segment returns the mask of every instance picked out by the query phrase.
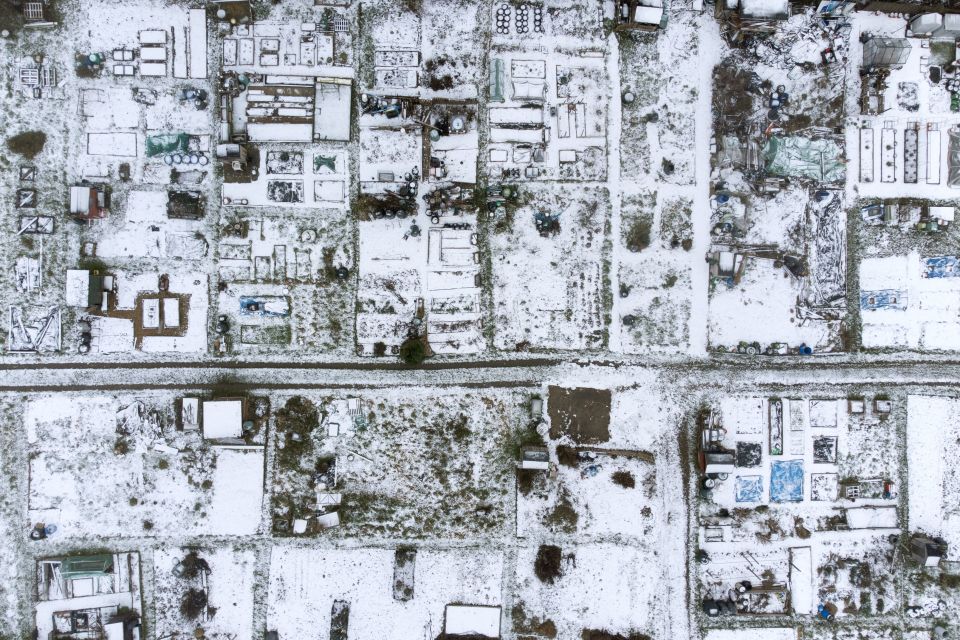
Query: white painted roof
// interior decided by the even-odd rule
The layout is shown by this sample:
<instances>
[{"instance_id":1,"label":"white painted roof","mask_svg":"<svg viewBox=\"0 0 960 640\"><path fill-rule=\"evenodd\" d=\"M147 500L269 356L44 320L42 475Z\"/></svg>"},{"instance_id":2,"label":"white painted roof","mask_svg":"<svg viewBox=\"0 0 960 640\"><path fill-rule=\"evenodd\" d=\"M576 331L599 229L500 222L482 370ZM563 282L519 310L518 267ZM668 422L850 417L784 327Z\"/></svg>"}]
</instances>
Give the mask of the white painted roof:
<instances>
[{"instance_id":1,"label":"white painted roof","mask_svg":"<svg viewBox=\"0 0 960 640\"><path fill-rule=\"evenodd\" d=\"M202 406L202 423L203 435L205 439L239 438L242 434L242 402L238 400L204 400Z\"/></svg>"}]
</instances>

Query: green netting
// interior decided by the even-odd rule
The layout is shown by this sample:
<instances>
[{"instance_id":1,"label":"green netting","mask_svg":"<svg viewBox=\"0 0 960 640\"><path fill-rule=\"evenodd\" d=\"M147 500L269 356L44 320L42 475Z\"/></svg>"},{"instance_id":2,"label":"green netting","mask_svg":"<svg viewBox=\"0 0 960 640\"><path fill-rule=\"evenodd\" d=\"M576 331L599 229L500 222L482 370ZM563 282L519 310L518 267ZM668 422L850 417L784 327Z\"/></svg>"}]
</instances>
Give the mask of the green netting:
<instances>
[{"instance_id":1,"label":"green netting","mask_svg":"<svg viewBox=\"0 0 960 640\"><path fill-rule=\"evenodd\" d=\"M327 156L316 154L314 157L314 172L317 173L324 167L328 168L332 172L336 173L336 156Z\"/></svg>"},{"instance_id":2,"label":"green netting","mask_svg":"<svg viewBox=\"0 0 960 640\"><path fill-rule=\"evenodd\" d=\"M189 136L185 133L170 133L151 136L146 137L146 156L152 157L164 154L177 152L184 153L188 151Z\"/></svg>"},{"instance_id":3,"label":"green netting","mask_svg":"<svg viewBox=\"0 0 960 640\"><path fill-rule=\"evenodd\" d=\"M763 153L767 172L772 175L786 177L807 178L821 182L832 183L844 181L845 166L841 156L841 148L836 142L826 139L813 140L801 137L782 137L772 136L768 142Z\"/></svg>"}]
</instances>

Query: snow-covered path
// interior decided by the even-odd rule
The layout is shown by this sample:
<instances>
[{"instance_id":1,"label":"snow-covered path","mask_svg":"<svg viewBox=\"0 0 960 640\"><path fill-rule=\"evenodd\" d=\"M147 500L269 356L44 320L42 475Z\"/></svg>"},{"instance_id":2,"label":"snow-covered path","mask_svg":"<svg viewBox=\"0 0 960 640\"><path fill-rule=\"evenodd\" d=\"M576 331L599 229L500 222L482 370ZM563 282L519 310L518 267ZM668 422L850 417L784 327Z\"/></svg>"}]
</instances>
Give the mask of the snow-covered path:
<instances>
[{"instance_id":1,"label":"snow-covered path","mask_svg":"<svg viewBox=\"0 0 960 640\"><path fill-rule=\"evenodd\" d=\"M700 355L707 349L708 291L709 281L705 255L710 243L710 143L712 135L712 71L719 60L722 48L718 26L714 20L704 19L701 24L698 56L699 88L695 116L696 120L695 171L695 190L693 202L693 246L690 252L692 297L689 325L689 354Z\"/></svg>"},{"instance_id":2,"label":"snow-covered path","mask_svg":"<svg viewBox=\"0 0 960 640\"><path fill-rule=\"evenodd\" d=\"M607 131L608 155L608 163L607 180L611 213L610 236L613 247L610 265L609 279L613 290L611 315L612 319L610 326L608 349L616 353L622 351L622 336L620 328L619 260L615 259L617 246L621 235L621 154L622 105L617 91L611 91L611 98L608 113L609 122ZM608 39L607 74L612 87L618 87L620 80L620 59L619 42L615 33L611 33Z\"/></svg>"}]
</instances>

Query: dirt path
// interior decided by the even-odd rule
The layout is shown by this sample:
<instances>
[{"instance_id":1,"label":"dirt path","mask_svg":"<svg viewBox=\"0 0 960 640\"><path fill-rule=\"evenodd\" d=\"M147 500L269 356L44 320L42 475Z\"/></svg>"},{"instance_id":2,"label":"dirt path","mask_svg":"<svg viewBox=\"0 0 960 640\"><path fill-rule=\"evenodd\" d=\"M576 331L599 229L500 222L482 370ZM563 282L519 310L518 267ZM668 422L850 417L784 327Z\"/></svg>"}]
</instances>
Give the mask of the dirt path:
<instances>
[{"instance_id":1,"label":"dirt path","mask_svg":"<svg viewBox=\"0 0 960 640\"><path fill-rule=\"evenodd\" d=\"M607 129L608 162L607 185L611 208L610 235L615 248L620 242L622 221L621 162L622 108L620 96L613 90L608 111L609 123ZM618 251L614 248L612 252L609 278L613 292L611 313L612 322L607 345L611 351L618 352L622 350L622 337L620 327L620 297L617 293L620 288ZM619 42L616 33L611 33L608 39L607 74L610 83L619 85L621 76Z\"/></svg>"}]
</instances>

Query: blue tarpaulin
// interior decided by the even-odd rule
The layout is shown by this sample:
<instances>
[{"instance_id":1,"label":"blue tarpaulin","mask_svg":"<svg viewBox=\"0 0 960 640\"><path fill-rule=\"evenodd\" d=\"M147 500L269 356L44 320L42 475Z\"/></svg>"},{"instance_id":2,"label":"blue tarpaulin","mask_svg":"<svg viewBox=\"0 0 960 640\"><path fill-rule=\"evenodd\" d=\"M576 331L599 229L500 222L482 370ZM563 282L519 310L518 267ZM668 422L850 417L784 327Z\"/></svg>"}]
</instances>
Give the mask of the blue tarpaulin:
<instances>
[{"instance_id":1,"label":"blue tarpaulin","mask_svg":"<svg viewBox=\"0 0 960 640\"><path fill-rule=\"evenodd\" d=\"M925 259L925 268L923 276L927 278L943 278L960 277L960 260L955 256L942 256L938 257L933 257Z\"/></svg>"},{"instance_id":2,"label":"blue tarpaulin","mask_svg":"<svg viewBox=\"0 0 960 640\"><path fill-rule=\"evenodd\" d=\"M735 487L735 498L737 503L755 503L760 501L762 493L762 480L761 476L741 476L736 478Z\"/></svg>"},{"instance_id":3,"label":"blue tarpaulin","mask_svg":"<svg viewBox=\"0 0 960 640\"><path fill-rule=\"evenodd\" d=\"M860 296L860 305L862 310L875 310L884 309L905 310L907 306L907 296L905 291L890 289L883 289L885 290L861 291Z\"/></svg>"},{"instance_id":4,"label":"blue tarpaulin","mask_svg":"<svg viewBox=\"0 0 960 640\"><path fill-rule=\"evenodd\" d=\"M799 502L803 500L803 481L804 473L802 460L774 461L771 466L770 493L771 501L779 503L788 502Z\"/></svg>"}]
</instances>

